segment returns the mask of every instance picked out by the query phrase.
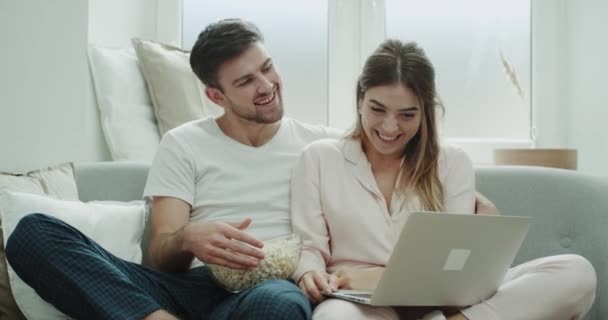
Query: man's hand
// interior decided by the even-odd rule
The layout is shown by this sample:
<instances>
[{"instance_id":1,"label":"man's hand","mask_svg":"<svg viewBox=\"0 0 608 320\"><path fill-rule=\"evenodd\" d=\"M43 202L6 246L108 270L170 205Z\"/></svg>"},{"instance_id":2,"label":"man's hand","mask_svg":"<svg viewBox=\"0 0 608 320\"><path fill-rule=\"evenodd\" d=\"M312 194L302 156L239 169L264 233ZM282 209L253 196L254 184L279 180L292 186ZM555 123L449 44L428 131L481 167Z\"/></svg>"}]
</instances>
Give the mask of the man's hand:
<instances>
[{"instance_id":1,"label":"man's hand","mask_svg":"<svg viewBox=\"0 0 608 320\"><path fill-rule=\"evenodd\" d=\"M475 213L477 214L494 215L499 215L500 213L495 205L487 198L480 193L476 191L475 204Z\"/></svg>"},{"instance_id":2,"label":"man's hand","mask_svg":"<svg viewBox=\"0 0 608 320\"><path fill-rule=\"evenodd\" d=\"M321 302L326 299L326 295L336 290L337 290L336 277L330 275L324 272L316 271L307 271L304 275L300 277L298 284L302 291L308 298L312 303L317 304Z\"/></svg>"},{"instance_id":3,"label":"man's hand","mask_svg":"<svg viewBox=\"0 0 608 320\"><path fill-rule=\"evenodd\" d=\"M385 269L384 267L375 267L373 268L359 269L343 268L337 270L331 275L335 278L336 284L338 289L359 290L371 290L375 289Z\"/></svg>"},{"instance_id":4,"label":"man's hand","mask_svg":"<svg viewBox=\"0 0 608 320\"><path fill-rule=\"evenodd\" d=\"M217 222L194 222L187 225L184 229L184 248L192 253L200 260L206 263L220 265L236 269L243 269L252 268L258 266L260 260L264 258L264 253L259 249L263 247L263 243L244 231L250 225L252 220L248 218L240 222L233 223Z\"/></svg>"}]
</instances>

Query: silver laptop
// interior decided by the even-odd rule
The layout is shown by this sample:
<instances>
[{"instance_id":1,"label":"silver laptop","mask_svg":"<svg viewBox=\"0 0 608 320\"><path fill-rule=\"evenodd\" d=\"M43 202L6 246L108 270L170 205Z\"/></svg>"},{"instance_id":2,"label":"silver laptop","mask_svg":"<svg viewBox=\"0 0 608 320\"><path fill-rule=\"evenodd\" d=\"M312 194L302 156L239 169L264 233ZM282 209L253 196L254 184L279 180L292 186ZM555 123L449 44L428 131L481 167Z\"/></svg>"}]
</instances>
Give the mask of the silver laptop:
<instances>
[{"instance_id":1,"label":"silver laptop","mask_svg":"<svg viewBox=\"0 0 608 320\"><path fill-rule=\"evenodd\" d=\"M415 212L411 214L405 224L384 272L374 291L339 290L330 294L330 296L360 303L381 306L469 306L485 300L496 292L522 243L527 233L530 221L530 217L498 216L446 213Z\"/></svg>"}]
</instances>

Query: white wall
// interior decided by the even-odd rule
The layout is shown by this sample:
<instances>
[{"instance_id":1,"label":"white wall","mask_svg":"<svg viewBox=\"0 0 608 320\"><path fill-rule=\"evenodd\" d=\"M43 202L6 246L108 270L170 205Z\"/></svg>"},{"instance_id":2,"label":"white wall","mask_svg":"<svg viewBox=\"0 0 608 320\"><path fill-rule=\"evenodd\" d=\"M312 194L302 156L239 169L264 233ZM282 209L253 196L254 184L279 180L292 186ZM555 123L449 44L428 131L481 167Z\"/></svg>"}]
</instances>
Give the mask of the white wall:
<instances>
[{"instance_id":1,"label":"white wall","mask_svg":"<svg viewBox=\"0 0 608 320\"><path fill-rule=\"evenodd\" d=\"M131 37L155 39L157 34L156 13L158 3L169 0L92 0L84 1L62 0L47 1L31 0L8 1L0 0L0 38L3 42L3 48L0 54L0 135L0 171L26 171L66 161L92 161L111 160L100 128L98 111L95 104L87 56L88 43L114 47L129 46Z\"/></svg>"},{"instance_id":2,"label":"white wall","mask_svg":"<svg viewBox=\"0 0 608 320\"><path fill-rule=\"evenodd\" d=\"M608 91L606 77L608 70L608 38L605 33L608 28L608 1L602 0L577 0L567 2L567 7L568 42L567 49L569 53L567 64L568 68L567 77L567 83L562 97L568 104L566 116L569 120L568 141L568 147L578 148L579 158L579 171L596 175L608 176Z\"/></svg>"},{"instance_id":3,"label":"white wall","mask_svg":"<svg viewBox=\"0 0 608 320\"><path fill-rule=\"evenodd\" d=\"M86 108L86 101L91 92L86 80L88 76L88 64L86 54L88 1L59 0L51 1L25 0L13 1L1 0L0 5L0 38L3 42L0 63L0 171L18 171L51 165L66 160L83 160L104 158L104 150L90 141L96 141L97 132L90 120L91 114Z\"/></svg>"},{"instance_id":4,"label":"white wall","mask_svg":"<svg viewBox=\"0 0 608 320\"><path fill-rule=\"evenodd\" d=\"M123 47L131 45L130 40L133 37L141 37L147 39L154 39L156 36L156 1L144 0L89 0L89 9L88 13L89 19L88 27L89 43L110 47Z\"/></svg>"}]
</instances>

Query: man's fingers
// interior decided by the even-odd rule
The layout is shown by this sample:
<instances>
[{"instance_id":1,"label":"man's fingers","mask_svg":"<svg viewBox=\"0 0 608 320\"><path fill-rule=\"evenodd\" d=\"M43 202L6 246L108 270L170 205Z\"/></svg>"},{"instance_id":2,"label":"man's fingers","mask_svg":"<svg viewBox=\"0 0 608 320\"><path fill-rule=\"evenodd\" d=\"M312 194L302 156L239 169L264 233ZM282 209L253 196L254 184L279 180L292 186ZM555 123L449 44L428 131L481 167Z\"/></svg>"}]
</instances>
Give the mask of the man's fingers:
<instances>
[{"instance_id":1,"label":"man's fingers","mask_svg":"<svg viewBox=\"0 0 608 320\"><path fill-rule=\"evenodd\" d=\"M248 228L252 221L252 219L250 218L245 218L244 220L233 226L240 230L244 230L244 229Z\"/></svg>"},{"instance_id":2,"label":"man's fingers","mask_svg":"<svg viewBox=\"0 0 608 320\"><path fill-rule=\"evenodd\" d=\"M231 226L240 230L244 230L244 229L248 228L252 221L252 219L250 218L246 218L239 222L225 222Z\"/></svg>"},{"instance_id":3,"label":"man's fingers","mask_svg":"<svg viewBox=\"0 0 608 320\"><path fill-rule=\"evenodd\" d=\"M215 258L230 262L231 264L240 266L239 270L240 269L250 268L258 266L259 260L253 257L234 252L220 247L213 247L206 252L209 256L205 262L214 263L210 261Z\"/></svg>"},{"instance_id":4,"label":"man's fingers","mask_svg":"<svg viewBox=\"0 0 608 320\"><path fill-rule=\"evenodd\" d=\"M222 258L216 257L210 257L206 263L211 264L219 265L230 268L235 269L243 270L244 269L248 269L249 267L234 263L232 261L226 260Z\"/></svg>"},{"instance_id":5,"label":"man's fingers","mask_svg":"<svg viewBox=\"0 0 608 320\"><path fill-rule=\"evenodd\" d=\"M245 221L237 223L228 223L229 226L222 230L224 235L229 238L235 239L240 241L251 245L255 247L261 248L263 247L263 243L244 231L239 227L243 225L247 227L251 223L251 219L245 219Z\"/></svg>"},{"instance_id":6,"label":"man's fingers","mask_svg":"<svg viewBox=\"0 0 608 320\"><path fill-rule=\"evenodd\" d=\"M264 259L264 253L259 249L251 246L239 241L232 239L226 239L222 246L231 251L235 253L241 254L247 256L253 257L256 261L259 259Z\"/></svg>"}]
</instances>

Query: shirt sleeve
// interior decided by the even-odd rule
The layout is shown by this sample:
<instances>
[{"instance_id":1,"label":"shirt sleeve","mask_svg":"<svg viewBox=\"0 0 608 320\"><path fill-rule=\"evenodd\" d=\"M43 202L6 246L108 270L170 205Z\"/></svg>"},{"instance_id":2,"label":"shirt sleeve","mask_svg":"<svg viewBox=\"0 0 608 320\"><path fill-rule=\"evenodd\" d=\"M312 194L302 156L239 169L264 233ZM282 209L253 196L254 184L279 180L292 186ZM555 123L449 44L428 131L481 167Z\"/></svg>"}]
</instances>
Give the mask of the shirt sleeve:
<instances>
[{"instance_id":1,"label":"shirt sleeve","mask_svg":"<svg viewBox=\"0 0 608 320\"><path fill-rule=\"evenodd\" d=\"M291 198L292 224L294 232L301 236L303 243L303 249L300 261L297 269L292 277L297 282L302 275L311 270L326 271L326 265L330 255L329 240L329 235L325 218L322 211L319 184L320 180L319 167L319 158L315 159L312 149L306 148L296 165L293 171L291 183Z\"/></svg>"},{"instance_id":2,"label":"shirt sleeve","mask_svg":"<svg viewBox=\"0 0 608 320\"><path fill-rule=\"evenodd\" d=\"M195 187L195 165L189 148L178 141L171 131L164 135L158 148L150 169L144 193L144 198L148 198L156 196L166 196L180 199L191 205L194 203Z\"/></svg>"},{"instance_id":3,"label":"shirt sleeve","mask_svg":"<svg viewBox=\"0 0 608 320\"><path fill-rule=\"evenodd\" d=\"M445 162L446 174L443 182L444 190L444 210L448 212L463 213L474 213L475 199L475 176L472 162L466 153L462 149L451 147L445 151Z\"/></svg>"},{"instance_id":4,"label":"shirt sleeve","mask_svg":"<svg viewBox=\"0 0 608 320\"><path fill-rule=\"evenodd\" d=\"M323 133L324 131L325 138L338 139L342 137L344 137L345 133L344 131L336 128L330 127L325 127L324 125L323 129Z\"/></svg>"}]
</instances>

